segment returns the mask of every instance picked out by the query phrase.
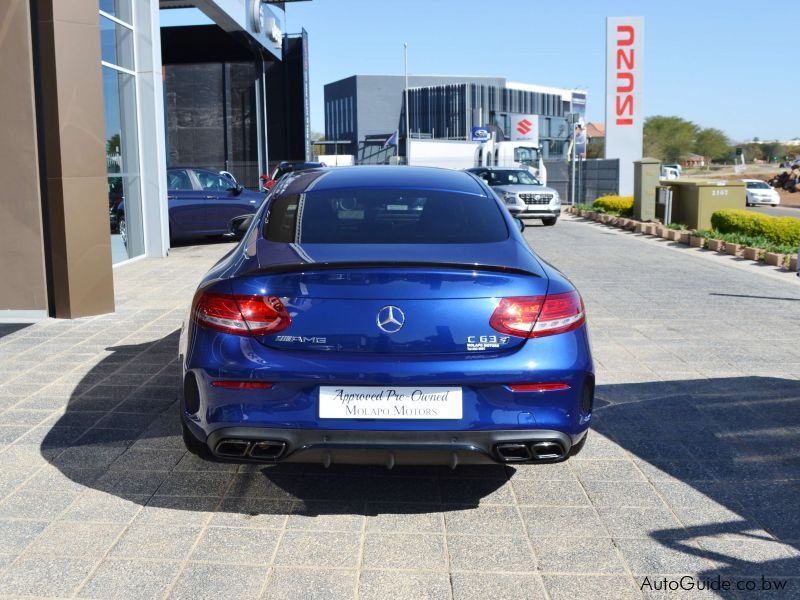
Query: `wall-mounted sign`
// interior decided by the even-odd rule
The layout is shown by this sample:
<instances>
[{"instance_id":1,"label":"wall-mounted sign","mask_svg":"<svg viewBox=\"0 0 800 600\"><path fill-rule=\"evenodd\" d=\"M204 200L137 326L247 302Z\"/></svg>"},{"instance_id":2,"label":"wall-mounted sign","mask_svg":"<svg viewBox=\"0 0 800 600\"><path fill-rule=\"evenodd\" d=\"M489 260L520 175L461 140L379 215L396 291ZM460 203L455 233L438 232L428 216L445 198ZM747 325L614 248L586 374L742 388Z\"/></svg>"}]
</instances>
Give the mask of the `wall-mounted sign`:
<instances>
[{"instance_id":1,"label":"wall-mounted sign","mask_svg":"<svg viewBox=\"0 0 800 600\"><path fill-rule=\"evenodd\" d=\"M275 47L281 47L283 34L280 28L280 25L277 19L267 6L262 0L251 0L251 22L252 28L255 33L262 33L272 42Z\"/></svg>"},{"instance_id":2,"label":"wall-mounted sign","mask_svg":"<svg viewBox=\"0 0 800 600\"><path fill-rule=\"evenodd\" d=\"M262 0L251 0L251 22L253 30L257 33L260 33L264 31L267 17L269 16L269 12L265 5L262 2Z\"/></svg>"},{"instance_id":3,"label":"wall-mounted sign","mask_svg":"<svg viewBox=\"0 0 800 600\"><path fill-rule=\"evenodd\" d=\"M642 79L643 72L644 17L608 17L607 21L606 42L607 47L606 62L606 118L605 157L611 159L619 159L619 195L633 195L633 161L642 159L643 135Z\"/></svg>"},{"instance_id":4,"label":"wall-mounted sign","mask_svg":"<svg viewBox=\"0 0 800 600\"><path fill-rule=\"evenodd\" d=\"M539 139L539 116L527 114L523 115L515 114L511 114L509 132L511 141L529 140L538 143Z\"/></svg>"},{"instance_id":5,"label":"wall-mounted sign","mask_svg":"<svg viewBox=\"0 0 800 600\"><path fill-rule=\"evenodd\" d=\"M489 129L485 126L480 126L478 127L472 127L471 136L471 141L477 141L482 142L487 141L491 139L491 133Z\"/></svg>"},{"instance_id":6,"label":"wall-mounted sign","mask_svg":"<svg viewBox=\"0 0 800 600\"><path fill-rule=\"evenodd\" d=\"M267 28L265 32L267 36L276 46L280 46L282 43L282 39L283 35L277 20L273 15L269 19L269 23Z\"/></svg>"}]
</instances>

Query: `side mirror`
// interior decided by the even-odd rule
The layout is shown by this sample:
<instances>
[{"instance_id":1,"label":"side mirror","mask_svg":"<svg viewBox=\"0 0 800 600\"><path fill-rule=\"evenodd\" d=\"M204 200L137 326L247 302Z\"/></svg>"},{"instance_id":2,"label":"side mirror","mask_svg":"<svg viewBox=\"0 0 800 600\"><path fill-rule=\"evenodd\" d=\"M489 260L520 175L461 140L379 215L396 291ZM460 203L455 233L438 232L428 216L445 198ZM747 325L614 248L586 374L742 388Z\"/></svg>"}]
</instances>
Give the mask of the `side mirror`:
<instances>
[{"instance_id":1,"label":"side mirror","mask_svg":"<svg viewBox=\"0 0 800 600\"><path fill-rule=\"evenodd\" d=\"M231 193L235 196L237 196L241 194L244 188L240 185L238 184L231 188L230 189Z\"/></svg>"},{"instance_id":2,"label":"side mirror","mask_svg":"<svg viewBox=\"0 0 800 600\"><path fill-rule=\"evenodd\" d=\"M523 220L521 218L517 217L513 217L514 220L520 232L523 232L525 229L525 224Z\"/></svg>"}]
</instances>

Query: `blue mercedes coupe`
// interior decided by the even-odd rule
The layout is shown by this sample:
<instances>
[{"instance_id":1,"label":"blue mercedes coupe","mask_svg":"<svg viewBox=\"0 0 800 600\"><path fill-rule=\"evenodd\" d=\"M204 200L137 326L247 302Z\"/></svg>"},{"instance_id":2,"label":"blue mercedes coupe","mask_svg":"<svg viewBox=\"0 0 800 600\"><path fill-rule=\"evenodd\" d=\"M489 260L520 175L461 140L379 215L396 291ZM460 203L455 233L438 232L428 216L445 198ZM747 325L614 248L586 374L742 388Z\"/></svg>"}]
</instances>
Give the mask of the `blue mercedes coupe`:
<instances>
[{"instance_id":1,"label":"blue mercedes coupe","mask_svg":"<svg viewBox=\"0 0 800 600\"><path fill-rule=\"evenodd\" d=\"M562 460L582 447L590 423L594 396L594 378L583 299L563 274L537 256L523 238L520 227L486 183L472 174L453 170L396 166L304 170L283 178L255 216L241 243L210 270L199 286L181 334L182 391L181 414L186 446L197 454L244 462L317 462L327 466L341 463L436 464L552 462Z\"/></svg>"}]
</instances>

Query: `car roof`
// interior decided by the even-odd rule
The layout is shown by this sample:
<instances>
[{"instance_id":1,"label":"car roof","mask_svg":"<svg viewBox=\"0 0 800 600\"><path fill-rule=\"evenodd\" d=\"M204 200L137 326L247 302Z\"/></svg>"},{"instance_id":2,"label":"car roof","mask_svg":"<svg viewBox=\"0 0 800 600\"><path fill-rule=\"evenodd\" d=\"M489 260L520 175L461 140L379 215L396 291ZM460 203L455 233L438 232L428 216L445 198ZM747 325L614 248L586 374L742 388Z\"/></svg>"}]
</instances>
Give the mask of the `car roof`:
<instances>
[{"instance_id":1,"label":"car roof","mask_svg":"<svg viewBox=\"0 0 800 600\"><path fill-rule=\"evenodd\" d=\"M316 191L340 189L431 189L486 196L484 189L474 176L463 171L449 169L429 167L371 165L313 169L297 172L286 193L298 193L299 185L304 190L310 186Z\"/></svg>"}]
</instances>

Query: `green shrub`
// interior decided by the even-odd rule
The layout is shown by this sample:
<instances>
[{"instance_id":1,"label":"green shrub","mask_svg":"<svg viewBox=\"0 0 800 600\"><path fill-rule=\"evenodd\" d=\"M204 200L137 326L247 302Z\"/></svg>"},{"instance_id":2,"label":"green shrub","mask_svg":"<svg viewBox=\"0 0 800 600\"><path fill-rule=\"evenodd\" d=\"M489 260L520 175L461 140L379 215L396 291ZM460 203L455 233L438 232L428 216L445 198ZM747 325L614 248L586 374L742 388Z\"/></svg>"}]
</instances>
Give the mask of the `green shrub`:
<instances>
[{"instance_id":1,"label":"green shrub","mask_svg":"<svg viewBox=\"0 0 800 600\"><path fill-rule=\"evenodd\" d=\"M573 209L578 210L592 210L592 206L588 204L578 203L574 204L573 205Z\"/></svg>"},{"instance_id":2,"label":"green shrub","mask_svg":"<svg viewBox=\"0 0 800 600\"><path fill-rule=\"evenodd\" d=\"M610 195L598 198L594 201L593 206L595 210L599 210L606 213L627 217L632 216L634 200L633 196L624 196Z\"/></svg>"},{"instance_id":3,"label":"green shrub","mask_svg":"<svg viewBox=\"0 0 800 600\"><path fill-rule=\"evenodd\" d=\"M688 229L686 225L679 223L671 223L667 225L667 229L684 231Z\"/></svg>"},{"instance_id":4,"label":"green shrub","mask_svg":"<svg viewBox=\"0 0 800 600\"><path fill-rule=\"evenodd\" d=\"M775 217L739 209L723 209L712 214L711 221L713 228L723 233L741 234L746 236L761 237L776 245L797 247L800 243L800 218L790 217Z\"/></svg>"}]
</instances>

